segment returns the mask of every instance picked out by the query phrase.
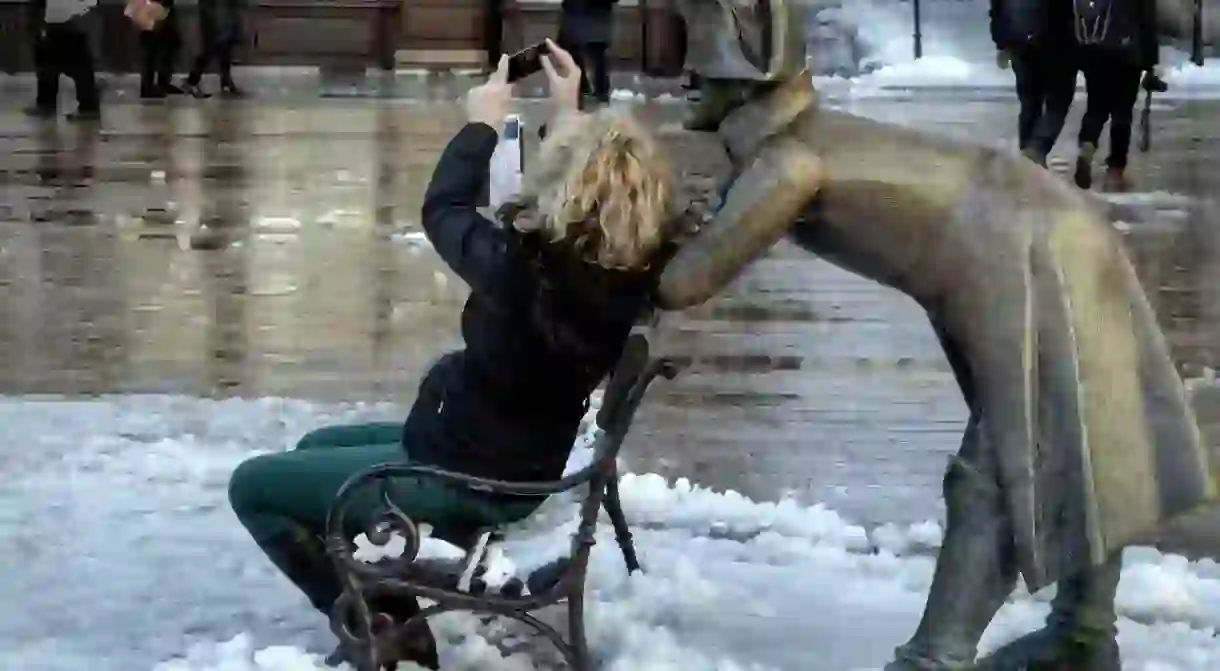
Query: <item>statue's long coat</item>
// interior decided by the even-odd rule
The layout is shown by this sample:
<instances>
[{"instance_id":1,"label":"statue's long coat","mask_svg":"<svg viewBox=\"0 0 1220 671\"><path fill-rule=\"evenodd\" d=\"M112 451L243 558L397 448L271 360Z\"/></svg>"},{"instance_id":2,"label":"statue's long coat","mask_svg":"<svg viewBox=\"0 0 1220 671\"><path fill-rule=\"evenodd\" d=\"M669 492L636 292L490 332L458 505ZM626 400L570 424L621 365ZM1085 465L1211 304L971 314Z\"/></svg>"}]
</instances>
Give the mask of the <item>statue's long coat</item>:
<instances>
[{"instance_id":1,"label":"statue's long coat","mask_svg":"<svg viewBox=\"0 0 1220 671\"><path fill-rule=\"evenodd\" d=\"M766 99L736 111L720 131L740 176L731 188L717 221L678 254L662 277L661 296L666 307L682 308L710 298L762 249L790 230L796 243L848 270L903 291L924 306L958 371L969 408L983 419L982 438L994 448L1013 526L1018 565L1028 587L1035 590L1073 571L1099 563L1126 545L1145 540L1168 520L1217 497L1216 471L1203 449L1197 425L1164 339L1119 237L1101 212L1080 192L1028 160L984 148L818 108L808 76L800 76ZM811 157L821 158L820 192L800 223L793 227L815 185L799 192L793 174L811 174Z\"/></svg>"}]
</instances>

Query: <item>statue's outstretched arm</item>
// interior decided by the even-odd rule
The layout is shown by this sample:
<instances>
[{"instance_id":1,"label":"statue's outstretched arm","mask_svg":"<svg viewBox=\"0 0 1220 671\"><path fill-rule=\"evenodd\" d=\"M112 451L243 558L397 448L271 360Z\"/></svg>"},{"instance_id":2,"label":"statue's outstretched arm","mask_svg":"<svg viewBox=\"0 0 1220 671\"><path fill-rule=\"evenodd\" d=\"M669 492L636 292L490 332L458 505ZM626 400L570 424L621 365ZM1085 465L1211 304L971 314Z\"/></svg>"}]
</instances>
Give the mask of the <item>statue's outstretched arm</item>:
<instances>
[{"instance_id":1,"label":"statue's outstretched arm","mask_svg":"<svg viewBox=\"0 0 1220 671\"><path fill-rule=\"evenodd\" d=\"M661 307L669 310L684 309L704 302L720 291L748 265L786 234L817 193L822 177L821 162L808 145L792 138L785 137L774 140L733 183L713 220L679 251L666 267L659 284L658 301Z\"/></svg>"}]
</instances>

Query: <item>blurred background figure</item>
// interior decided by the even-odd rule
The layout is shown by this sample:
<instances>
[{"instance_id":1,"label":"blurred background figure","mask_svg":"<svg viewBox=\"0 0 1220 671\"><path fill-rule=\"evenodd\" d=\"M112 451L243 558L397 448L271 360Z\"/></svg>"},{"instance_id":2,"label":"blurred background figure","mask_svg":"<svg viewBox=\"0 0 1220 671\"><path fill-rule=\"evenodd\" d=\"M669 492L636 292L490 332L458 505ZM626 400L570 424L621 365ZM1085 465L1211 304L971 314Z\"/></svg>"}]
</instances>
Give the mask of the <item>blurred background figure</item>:
<instances>
[{"instance_id":1,"label":"blurred background figure","mask_svg":"<svg viewBox=\"0 0 1220 671\"><path fill-rule=\"evenodd\" d=\"M1075 0L1075 35L1079 50L1079 65L1086 78L1087 106L1078 136L1079 150L1073 179L1080 188L1087 189L1093 184L1092 164L1105 123L1110 122L1110 147L1103 187L1105 191L1124 192L1131 188L1126 174L1134 117L1134 108L1138 100L1142 76L1147 72L1143 83L1152 90L1165 90L1165 84L1156 72L1159 53L1156 0Z\"/></svg>"},{"instance_id":2,"label":"blurred background figure","mask_svg":"<svg viewBox=\"0 0 1220 671\"><path fill-rule=\"evenodd\" d=\"M185 90L196 98L202 98L208 95L201 87L202 76L212 61L216 60L220 83L220 93L227 97L240 97L245 94L234 82L231 71L234 50L242 38L242 17L243 9L242 0L199 0L200 52L185 83Z\"/></svg>"},{"instance_id":3,"label":"blurred background figure","mask_svg":"<svg viewBox=\"0 0 1220 671\"><path fill-rule=\"evenodd\" d=\"M96 5L96 0L30 0L30 25L33 32L37 91L35 105L25 110L28 115L39 118L53 118L58 111L59 77L64 74L73 80L79 109L67 116L71 120L96 120L100 118L100 104L92 52L88 37L82 25L83 16Z\"/></svg>"},{"instance_id":4,"label":"blurred background figure","mask_svg":"<svg viewBox=\"0 0 1220 671\"><path fill-rule=\"evenodd\" d=\"M1071 5L1063 0L990 0L990 31L997 50L997 63L1002 69L1011 66L1015 76L1020 108L1018 120L1018 138L1020 150L1033 161L1043 166L1063 128L1075 94L1077 69L1072 35L1073 17Z\"/></svg>"},{"instance_id":5,"label":"blurred background figure","mask_svg":"<svg viewBox=\"0 0 1220 671\"><path fill-rule=\"evenodd\" d=\"M503 34L504 0L484 0L484 28L483 33L486 56L486 72L493 72L503 52Z\"/></svg>"},{"instance_id":6,"label":"blurred background figure","mask_svg":"<svg viewBox=\"0 0 1220 671\"><path fill-rule=\"evenodd\" d=\"M591 98L598 104L608 104L611 92L607 56L612 39L613 25L613 9L618 0L563 0L561 26L558 39L559 45L572 54L582 72L581 90L582 108L584 101Z\"/></svg>"},{"instance_id":7,"label":"blurred background figure","mask_svg":"<svg viewBox=\"0 0 1220 671\"><path fill-rule=\"evenodd\" d=\"M140 44L142 55L140 94L142 99L160 99L172 95L182 94L183 90L172 83L172 77L181 45L181 34L174 6L174 0L157 0L166 10L165 16L150 29L141 31Z\"/></svg>"}]
</instances>

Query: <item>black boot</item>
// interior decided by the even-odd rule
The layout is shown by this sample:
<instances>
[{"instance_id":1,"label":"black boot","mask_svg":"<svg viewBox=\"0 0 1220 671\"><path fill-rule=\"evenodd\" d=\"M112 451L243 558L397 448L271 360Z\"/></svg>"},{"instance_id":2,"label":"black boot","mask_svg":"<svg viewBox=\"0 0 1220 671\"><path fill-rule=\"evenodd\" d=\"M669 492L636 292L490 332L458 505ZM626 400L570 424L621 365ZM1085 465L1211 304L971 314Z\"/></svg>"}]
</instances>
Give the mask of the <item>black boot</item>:
<instances>
[{"instance_id":1,"label":"black boot","mask_svg":"<svg viewBox=\"0 0 1220 671\"><path fill-rule=\"evenodd\" d=\"M420 611L417 601L412 596L399 599L376 599L370 605L373 612L373 633L376 640L377 656L390 669L398 662L411 662L427 669L439 669L439 658L435 641L427 622L417 622L407 631L401 627ZM323 660L328 667L337 667L346 663L362 671L361 664L367 664L367 653L361 649L353 649L342 643Z\"/></svg>"},{"instance_id":2,"label":"black boot","mask_svg":"<svg viewBox=\"0 0 1220 671\"><path fill-rule=\"evenodd\" d=\"M1084 143L1080 146L1078 156L1076 162L1074 174L1074 181L1079 188L1087 190L1091 188L1093 179L1092 170L1092 163L1097 150L1096 145L1089 143Z\"/></svg>"},{"instance_id":3,"label":"black boot","mask_svg":"<svg viewBox=\"0 0 1220 671\"><path fill-rule=\"evenodd\" d=\"M277 568L307 596L314 607L329 617L331 607L343 591L334 565L328 556L322 539L302 528L292 533L283 533L270 538L254 537L260 547Z\"/></svg>"}]
</instances>

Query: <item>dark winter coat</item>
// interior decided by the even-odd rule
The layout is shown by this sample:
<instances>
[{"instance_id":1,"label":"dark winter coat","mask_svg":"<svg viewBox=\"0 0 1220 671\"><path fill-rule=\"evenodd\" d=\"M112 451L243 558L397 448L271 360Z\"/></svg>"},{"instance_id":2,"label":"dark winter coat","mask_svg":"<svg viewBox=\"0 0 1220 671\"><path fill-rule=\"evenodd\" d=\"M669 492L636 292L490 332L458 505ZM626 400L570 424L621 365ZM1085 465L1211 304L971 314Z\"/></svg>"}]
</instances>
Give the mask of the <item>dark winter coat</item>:
<instances>
[{"instance_id":1,"label":"dark winter coat","mask_svg":"<svg viewBox=\"0 0 1220 671\"><path fill-rule=\"evenodd\" d=\"M26 26L31 36L37 37L42 30L45 24L46 4L47 0L30 0L27 4L27 19Z\"/></svg>"},{"instance_id":2,"label":"dark winter coat","mask_svg":"<svg viewBox=\"0 0 1220 671\"><path fill-rule=\"evenodd\" d=\"M604 270L536 237L506 229L481 216L476 210L497 141L496 131L485 124L467 124L443 152L425 196L421 225L438 254L472 289L463 311L460 325L466 348L444 356L426 375L406 423L403 440L413 460L479 476L511 480L551 480L560 477L587 406L587 398L617 361L629 332L645 308L655 278L652 273L630 273Z\"/></svg>"},{"instance_id":3,"label":"dark winter coat","mask_svg":"<svg viewBox=\"0 0 1220 671\"><path fill-rule=\"evenodd\" d=\"M1072 24L1073 18L1070 5L1071 0L990 0L990 30L992 39L998 50L1018 51L1031 46L1058 48L1070 46L1072 39Z\"/></svg>"},{"instance_id":4,"label":"dark winter coat","mask_svg":"<svg viewBox=\"0 0 1220 671\"><path fill-rule=\"evenodd\" d=\"M608 45L612 42L613 8L619 0L564 0L562 4L562 15L559 41L564 44L575 46L594 44Z\"/></svg>"},{"instance_id":5,"label":"dark winter coat","mask_svg":"<svg viewBox=\"0 0 1220 671\"><path fill-rule=\"evenodd\" d=\"M1094 47L1113 52L1129 58L1142 68L1149 69L1158 63L1158 45L1156 0L1074 0L1074 33L1077 44L1087 47Z\"/></svg>"},{"instance_id":6,"label":"dark winter coat","mask_svg":"<svg viewBox=\"0 0 1220 671\"><path fill-rule=\"evenodd\" d=\"M198 11L201 30L227 37L236 38L240 36L245 4L244 0L198 0Z\"/></svg>"}]
</instances>

